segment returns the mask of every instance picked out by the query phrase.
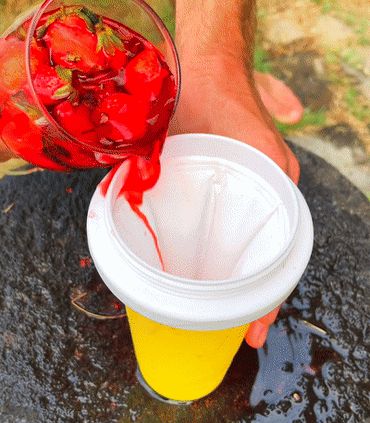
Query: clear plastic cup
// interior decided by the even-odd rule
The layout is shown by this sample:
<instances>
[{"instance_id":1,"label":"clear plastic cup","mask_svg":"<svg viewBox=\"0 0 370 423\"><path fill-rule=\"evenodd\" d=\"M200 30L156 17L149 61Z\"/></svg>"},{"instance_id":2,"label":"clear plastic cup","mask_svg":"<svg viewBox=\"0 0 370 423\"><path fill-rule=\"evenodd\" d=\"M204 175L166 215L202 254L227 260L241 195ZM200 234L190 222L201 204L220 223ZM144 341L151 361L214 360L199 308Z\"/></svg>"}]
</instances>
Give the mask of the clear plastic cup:
<instances>
[{"instance_id":1,"label":"clear plastic cup","mask_svg":"<svg viewBox=\"0 0 370 423\"><path fill-rule=\"evenodd\" d=\"M250 323L273 310L287 298L297 284L308 263L313 246L313 225L307 205L298 189L274 162L257 150L238 141L216 135L200 134L187 134L167 138L162 157L162 174L156 186L144 195L142 209L157 235L166 271L162 270L153 239L147 229L123 198L118 195L125 168L124 163L114 177L105 198L97 188L90 206L87 224L89 248L98 271L108 287L126 306L136 356L142 379L160 397L183 402L195 400L209 394L221 383L242 341Z\"/></svg>"}]
</instances>

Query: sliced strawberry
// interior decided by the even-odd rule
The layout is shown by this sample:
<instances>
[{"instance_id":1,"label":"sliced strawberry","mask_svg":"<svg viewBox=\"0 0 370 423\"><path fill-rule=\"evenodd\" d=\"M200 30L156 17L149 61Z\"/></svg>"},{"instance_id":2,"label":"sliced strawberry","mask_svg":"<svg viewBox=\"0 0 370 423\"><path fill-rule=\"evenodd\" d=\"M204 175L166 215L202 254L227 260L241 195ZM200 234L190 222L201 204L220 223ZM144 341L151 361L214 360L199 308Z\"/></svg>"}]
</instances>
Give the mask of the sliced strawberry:
<instances>
[{"instance_id":1,"label":"sliced strawberry","mask_svg":"<svg viewBox=\"0 0 370 423\"><path fill-rule=\"evenodd\" d=\"M93 114L94 121L97 125L101 124L100 130L100 134L103 134L105 138L118 142L133 142L145 135L147 127L146 121L149 109L149 103L142 100L124 93L116 93L104 98L99 108Z\"/></svg>"},{"instance_id":2,"label":"sliced strawberry","mask_svg":"<svg viewBox=\"0 0 370 423\"><path fill-rule=\"evenodd\" d=\"M72 72L69 70L59 70L59 72L53 67L45 65L41 65L36 70L33 81L34 88L42 103L47 106L55 104L64 98L68 97L73 92L73 88L71 84L72 80Z\"/></svg>"},{"instance_id":3,"label":"sliced strawberry","mask_svg":"<svg viewBox=\"0 0 370 423\"><path fill-rule=\"evenodd\" d=\"M126 67L126 74L125 72L126 80L125 87L131 94L143 94L147 93L156 97L157 97L160 92L163 80L164 77L168 74L162 66L159 60L159 58L155 50L147 48L131 60Z\"/></svg>"},{"instance_id":4,"label":"sliced strawberry","mask_svg":"<svg viewBox=\"0 0 370 423\"><path fill-rule=\"evenodd\" d=\"M54 22L49 25L43 38L50 50L53 63L57 64L69 69L76 69L87 73L93 69L101 69L104 64L104 57L97 54L97 45L98 41L96 33L92 32L88 27L85 20L76 15L67 15Z\"/></svg>"},{"instance_id":5,"label":"sliced strawberry","mask_svg":"<svg viewBox=\"0 0 370 423\"><path fill-rule=\"evenodd\" d=\"M44 65L46 66L50 66L50 54L48 48L42 46L38 44L34 38L31 43L31 52L30 56L31 64L32 75L34 74L38 66Z\"/></svg>"},{"instance_id":6,"label":"sliced strawberry","mask_svg":"<svg viewBox=\"0 0 370 423\"><path fill-rule=\"evenodd\" d=\"M118 49L115 49L114 53L112 55L108 56L108 63L110 68L118 72L124 68L128 60L128 57L126 51L122 51Z\"/></svg>"},{"instance_id":7,"label":"sliced strawberry","mask_svg":"<svg viewBox=\"0 0 370 423\"><path fill-rule=\"evenodd\" d=\"M1 38L0 41L0 90L6 92L11 95L16 93L21 90L24 85L26 84L27 80L24 51L25 51L25 43L17 38L15 37L8 37L7 39Z\"/></svg>"},{"instance_id":8,"label":"sliced strawberry","mask_svg":"<svg viewBox=\"0 0 370 423\"><path fill-rule=\"evenodd\" d=\"M81 104L76 106L72 105L70 101L65 101L54 107L53 114L59 123L69 134L78 139L85 142L96 142L97 140L93 123L90 116L90 108L84 104Z\"/></svg>"}]
</instances>

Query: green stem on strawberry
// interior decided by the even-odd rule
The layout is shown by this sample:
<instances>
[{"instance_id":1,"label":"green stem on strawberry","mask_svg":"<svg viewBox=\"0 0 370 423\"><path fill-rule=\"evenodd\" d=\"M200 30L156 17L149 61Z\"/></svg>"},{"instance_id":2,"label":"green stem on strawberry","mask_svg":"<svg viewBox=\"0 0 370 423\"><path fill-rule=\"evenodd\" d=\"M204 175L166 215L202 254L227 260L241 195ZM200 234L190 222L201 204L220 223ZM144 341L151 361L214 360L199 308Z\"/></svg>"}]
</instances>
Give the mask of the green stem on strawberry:
<instances>
[{"instance_id":1,"label":"green stem on strawberry","mask_svg":"<svg viewBox=\"0 0 370 423\"><path fill-rule=\"evenodd\" d=\"M100 21L101 23L101 18L99 17L93 12L87 8L86 7L82 7L81 12L84 16L86 16L93 25L97 25Z\"/></svg>"},{"instance_id":2,"label":"green stem on strawberry","mask_svg":"<svg viewBox=\"0 0 370 423\"><path fill-rule=\"evenodd\" d=\"M21 41L25 41L26 40L27 32L23 25L21 25L15 32L15 36Z\"/></svg>"},{"instance_id":3,"label":"green stem on strawberry","mask_svg":"<svg viewBox=\"0 0 370 423\"><path fill-rule=\"evenodd\" d=\"M68 16L75 15L79 17L84 20L90 32L95 33L95 26L99 21L98 16L91 11L86 8L87 7L81 6L83 7L69 7L71 8L61 7L57 12L50 16L48 18L44 25L43 25L37 29L36 34L37 39L42 39L46 33L50 25L58 20Z\"/></svg>"},{"instance_id":4,"label":"green stem on strawberry","mask_svg":"<svg viewBox=\"0 0 370 423\"><path fill-rule=\"evenodd\" d=\"M104 24L100 21L96 26L98 40L97 47L97 52L102 50L109 55L113 56L117 49L124 52L124 46L122 40L112 28Z\"/></svg>"},{"instance_id":5,"label":"green stem on strawberry","mask_svg":"<svg viewBox=\"0 0 370 423\"><path fill-rule=\"evenodd\" d=\"M64 17L74 15L82 19L85 23L90 32L97 34L98 39L97 48L97 52L103 50L110 55L114 55L116 50L124 51L124 46L122 41L117 32L110 27L104 24L100 17L90 10L83 6L83 7L64 8L49 17L44 25L37 29L36 35L39 40L44 37L50 25L58 20L62 19Z\"/></svg>"},{"instance_id":6,"label":"green stem on strawberry","mask_svg":"<svg viewBox=\"0 0 370 423\"><path fill-rule=\"evenodd\" d=\"M70 84L72 83L73 71L70 69L65 68L59 65L58 65L54 67L59 77L64 81Z\"/></svg>"},{"instance_id":7,"label":"green stem on strawberry","mask_svg":"<svg viewBox=\"0 0 370 423\"><path fill-rule=\"evenodd\" d=\"M22 91L21 91L11 96L11 101L15 107L27 114L32 121L36 120L42 117L42 114L39 109L34 106L30 104L24 92Z\"/></svg>"},{"instance_id":8,"label":"green stem on strawberry","mask_svg":"<svg viewBox=\"0 0 370 423\"><path fill-rule=\"evenodd\" d=\"M72 84L73 72L71 69L67 69L62 67L63 66L56 65L55 69L58 75L62 80L66 82L66 84L55 91L52 97L52 98L56 100L60 100L65 99L69 97L72 98L76 98L77 94L77 92L73 86Z\"/></svg>"},{"instance_id":9,"label":"green stem on strawberry","mask_svg":"<svg viewBox=\"0 0 370 423\"><path fill-rule=\"evenodd\" d=\"M74 91L74 89L71 84L66 84L66 85L57 89L54 93L52 97L52 98L56 100L60 100L65 99L71 96Z\"/></svg>"}]
</instances>

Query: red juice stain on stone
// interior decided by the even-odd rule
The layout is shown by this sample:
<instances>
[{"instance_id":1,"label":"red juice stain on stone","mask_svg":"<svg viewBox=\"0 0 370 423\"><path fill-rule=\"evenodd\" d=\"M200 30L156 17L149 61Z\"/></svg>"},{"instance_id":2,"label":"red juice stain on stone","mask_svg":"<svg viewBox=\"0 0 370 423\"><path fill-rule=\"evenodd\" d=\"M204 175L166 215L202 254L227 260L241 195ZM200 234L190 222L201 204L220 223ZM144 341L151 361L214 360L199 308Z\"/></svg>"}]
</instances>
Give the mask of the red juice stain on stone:
<instances>
[{"instance_id":1,"label":"red juice stain on stone","mask_svg":"<svg viewBox=\"0 0 370 423\"><path fill-rule=\"evenodd\" d=\"M83 268L90 267L92 263L92 261L90 257L84 257L80 258L80 267Z\"/></svg>"}]
</instances>

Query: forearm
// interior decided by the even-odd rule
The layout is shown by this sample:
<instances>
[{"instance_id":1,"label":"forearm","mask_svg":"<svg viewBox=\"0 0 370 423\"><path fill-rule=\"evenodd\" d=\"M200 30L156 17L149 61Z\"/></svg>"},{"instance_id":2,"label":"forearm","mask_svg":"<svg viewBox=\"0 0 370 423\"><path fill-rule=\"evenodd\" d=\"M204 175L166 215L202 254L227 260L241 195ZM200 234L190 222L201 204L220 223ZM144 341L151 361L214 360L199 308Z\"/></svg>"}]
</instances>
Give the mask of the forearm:
<instances>
[{"instance_id":1,"label":"forearm","mask_svg":"<svg viewBox=\"0 0 370 423\"><path fill-rule=\"evenodd\" d=\"M186 60L190 60L192 56L199 56L218 57L222 55L234 60L243 62L248 68L252 68L251 61L254 41L255 23L255 0L176 0L176 42L181 56L186 58Z\"/></svg>"}]
</instances>

